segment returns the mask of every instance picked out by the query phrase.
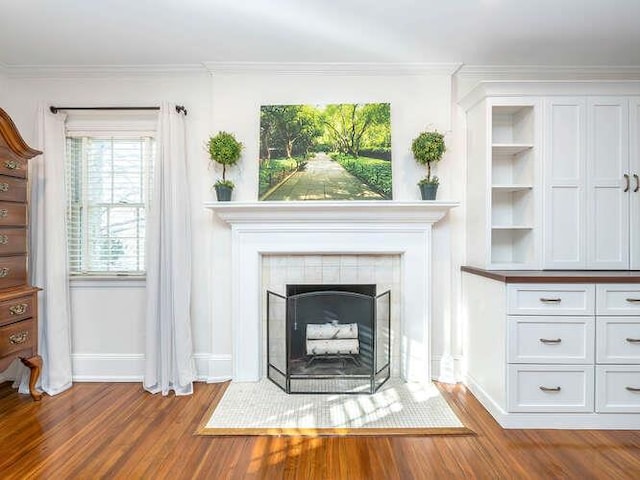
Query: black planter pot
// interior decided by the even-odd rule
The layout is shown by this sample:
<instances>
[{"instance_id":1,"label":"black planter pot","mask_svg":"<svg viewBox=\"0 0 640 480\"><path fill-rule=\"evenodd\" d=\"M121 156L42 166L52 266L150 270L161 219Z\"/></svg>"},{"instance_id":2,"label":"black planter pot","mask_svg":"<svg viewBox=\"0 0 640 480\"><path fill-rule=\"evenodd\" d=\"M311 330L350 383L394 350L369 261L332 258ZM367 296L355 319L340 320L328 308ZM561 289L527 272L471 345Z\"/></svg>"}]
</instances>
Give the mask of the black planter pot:
<instances>
[{"instance_id":1,"label":"black planter pot","mask_svg":"<svg viewBox=\"0 0 640 480\"><path fill-rule=\"evenodd\" d=\"M422 200L435 200L438 188L438 184L434 184L419 184Z\"/></svg>"},{"instance_id":2,"label":"black planter pot","mask_svg":"<svg viewBox=\"0 0 640 480\"><path fill-rule=\"evenodd\" d=\"M229 201L231 200L232 190L234 190L230 187L222 185L215 185L214 187L216 192L216 196L218 201Z\"/></svg>"}]
</instances>

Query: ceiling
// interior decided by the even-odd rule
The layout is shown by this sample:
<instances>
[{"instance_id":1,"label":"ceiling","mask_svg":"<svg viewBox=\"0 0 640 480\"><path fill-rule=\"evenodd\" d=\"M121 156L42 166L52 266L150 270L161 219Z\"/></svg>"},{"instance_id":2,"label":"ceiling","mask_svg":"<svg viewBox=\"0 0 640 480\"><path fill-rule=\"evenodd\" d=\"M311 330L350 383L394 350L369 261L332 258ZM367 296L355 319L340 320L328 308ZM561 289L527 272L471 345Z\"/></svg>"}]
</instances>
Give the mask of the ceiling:
<instances>
[{"instance_id":1,"label":"ceiling","mask_svg":"<svg viewBox=\"0 0 640 480\"><path fill-rule=\"evenodd\" d=\"M0 65L11 66L190 65L212 62L462 63L467 65L640 66L640 0L401 0L12 0L0 0Z\"/></svg>"}]
</instances>

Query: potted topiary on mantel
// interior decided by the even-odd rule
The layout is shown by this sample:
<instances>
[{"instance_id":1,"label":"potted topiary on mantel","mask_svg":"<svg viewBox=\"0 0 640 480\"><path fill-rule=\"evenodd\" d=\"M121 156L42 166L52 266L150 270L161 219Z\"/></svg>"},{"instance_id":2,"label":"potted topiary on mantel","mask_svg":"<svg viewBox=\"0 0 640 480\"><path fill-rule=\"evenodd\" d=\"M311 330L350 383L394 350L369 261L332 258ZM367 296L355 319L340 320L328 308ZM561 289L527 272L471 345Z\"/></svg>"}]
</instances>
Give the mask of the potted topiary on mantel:
<instances>
[{"instance_id":1,"label":"potted topiary on mantel","mask_svg":"<svg viewBox=\"0 0 640 480\"><path fill-rule=\"evenodd\" d=\"M435 131L426 131L419 134L412 142L412 151L415 159L418 163L427 167L427 175L418 182L421 194L422 200L435 200L439 183L439 179L436 175L431 176L431 164L440 161L446 149L443 133Z\"/></svg>"},{"instance_id":2,"label":"potted topiary on mantel","mask_svg":"<svg viewBox=\"0 0 640 480\"><path fill-rule=\"evenodd\" d=\"M243 145L237 141L234 135L228 132L220 131L215 136L211 136L207 143L208 150L211 161L222 165L222 179L217 180L214 186L218 201L230 201L234 183L230 180L226 180L226 167L231 166L236 164L240 158Z\"/></svg>"}]
</instances>

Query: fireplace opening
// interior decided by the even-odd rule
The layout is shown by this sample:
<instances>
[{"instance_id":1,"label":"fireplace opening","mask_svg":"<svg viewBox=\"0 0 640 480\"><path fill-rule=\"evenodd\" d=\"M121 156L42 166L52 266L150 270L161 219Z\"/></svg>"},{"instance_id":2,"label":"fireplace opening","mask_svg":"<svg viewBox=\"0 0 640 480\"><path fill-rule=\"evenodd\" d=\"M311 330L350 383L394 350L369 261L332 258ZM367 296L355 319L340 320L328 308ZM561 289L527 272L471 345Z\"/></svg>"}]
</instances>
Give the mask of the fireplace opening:
<instances>
[{"instance_id":1,"label":"fireplace opening","mask_svg":"<svg viewBox=\"0 0 640 480\"><path fill-rule=\"evenodd\" d=\"M390 291L376 295L376 285L366 284L340 285L318 285L300 284L286 286L286 296L267 290L267 349L268 377L288 393L373 393L390 377Z\"/></svg>"}]
</instances>

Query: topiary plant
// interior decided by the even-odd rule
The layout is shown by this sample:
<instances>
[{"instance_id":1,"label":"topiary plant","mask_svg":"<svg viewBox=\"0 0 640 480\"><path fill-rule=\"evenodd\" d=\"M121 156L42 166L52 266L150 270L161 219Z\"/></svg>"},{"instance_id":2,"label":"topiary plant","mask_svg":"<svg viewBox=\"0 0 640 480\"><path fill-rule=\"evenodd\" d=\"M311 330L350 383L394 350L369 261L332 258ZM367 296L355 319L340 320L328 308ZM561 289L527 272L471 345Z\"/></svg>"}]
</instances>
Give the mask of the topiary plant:
<instances>
[{"instance_id":1,"label":"topiary plant","mask_svg":"<svg viewBox=\"0 0 640 480\"><path fill-rule=\"evenodd\" d=\"M238 142L233 134L221 131L214 136L211 136L207 143L207 147L211 160L223 166L222 178L216 182L214 186L224 186L230 188L234 187L233 181L226 179L226 167L236 164L240 158L243 146L242 143Z\"/></svg>"},{"instance_id":2,"label":"topiary plant","mask_svg":"<svg viewBox=\"0 0 640 480\"><path fill-rule=\"evenodd\" d=\"M441 160L442 156L446 150L443 134L436 131L427 131L419 134L412 142L412 151L415 159L418 163L427 167L427 175L419 181L418 185L427 184L438 184L439 180L437 176L431 176L431 164L436 163Z\"/></svg>"}]
</instances>

